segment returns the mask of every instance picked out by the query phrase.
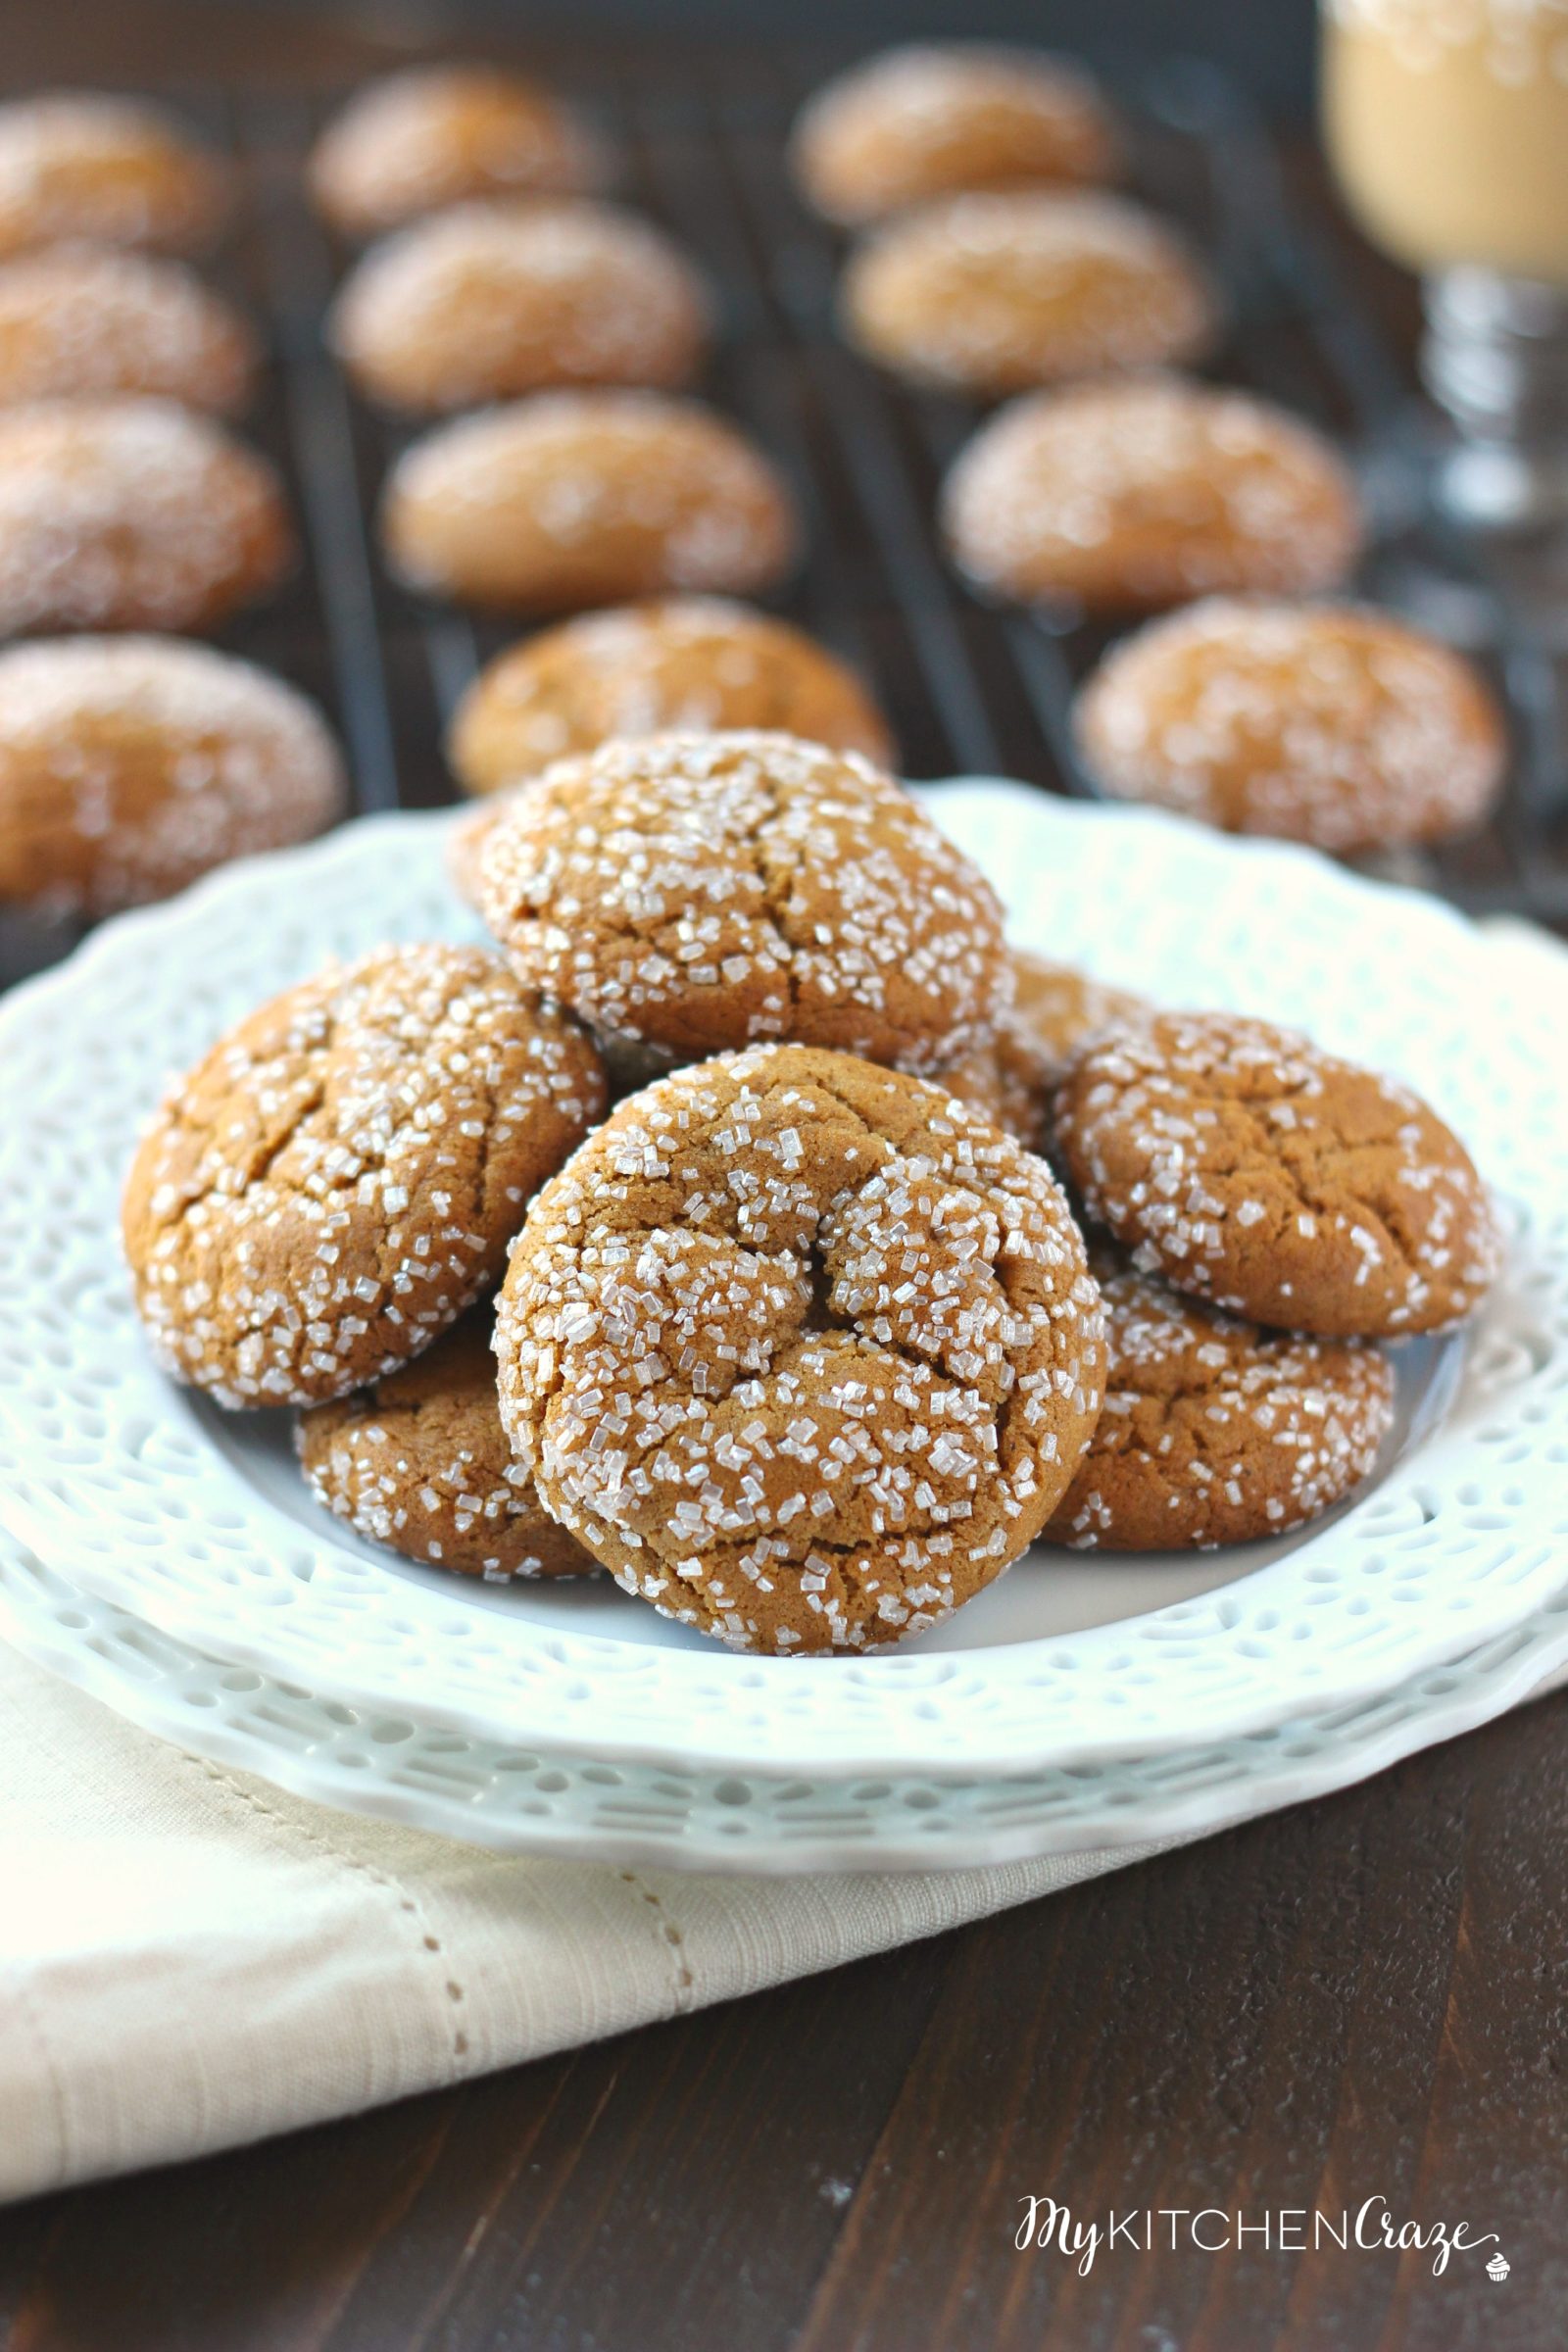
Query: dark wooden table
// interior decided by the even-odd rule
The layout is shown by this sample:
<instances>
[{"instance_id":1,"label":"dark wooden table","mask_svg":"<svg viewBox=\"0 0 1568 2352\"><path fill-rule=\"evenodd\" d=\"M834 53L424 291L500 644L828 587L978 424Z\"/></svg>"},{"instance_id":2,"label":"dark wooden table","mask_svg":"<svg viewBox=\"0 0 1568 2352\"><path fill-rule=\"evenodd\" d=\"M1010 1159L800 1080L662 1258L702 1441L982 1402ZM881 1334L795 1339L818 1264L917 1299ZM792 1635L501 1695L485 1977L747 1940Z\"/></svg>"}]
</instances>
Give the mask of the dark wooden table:
<instances>
[{"instance_id":1,"label":"dark wooden table","mask_svg":"<svg viewBox=\"0 0 1568 2352\"><path fill-rule=\"evenodd\" d=\"M372 2115L198 2164L49 2197L0 2215L0 2348L7 2352L1544 2352L1568 2331L1568 1694L1354 1789L895 1955ZM341 81L403 53L354 21L335 27L247 8L0 5L6 80L93 77ZM1280 2250L1281 2210L1353 2211L1380 2198L1393 2218L1496 2234L1513 2269L1494 2286L1472 2252L1434 2278L1430 2251ZM1018 2252L1013 2239L1031 2194L1102 2223L1107 2209L1155 2217L1153 2250L1102 2249L1085 2276L1056 2249ZM1241 2250L1203 2252L1159 2210L1209 2208L1250 2225Z\"/></svg>"}]
</instances>

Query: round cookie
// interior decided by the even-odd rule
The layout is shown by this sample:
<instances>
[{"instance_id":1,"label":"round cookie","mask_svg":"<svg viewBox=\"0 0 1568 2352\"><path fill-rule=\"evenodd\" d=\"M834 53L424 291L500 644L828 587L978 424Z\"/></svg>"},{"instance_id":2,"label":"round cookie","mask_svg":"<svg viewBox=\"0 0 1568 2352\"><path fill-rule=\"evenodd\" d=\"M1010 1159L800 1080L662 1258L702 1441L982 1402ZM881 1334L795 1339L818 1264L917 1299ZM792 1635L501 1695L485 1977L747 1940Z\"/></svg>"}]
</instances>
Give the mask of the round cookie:
<instances>
[{"instance_id":1,"label":"round cookie","mask_svg":"<svg viewBox=\"0 0 1568 2352\"><path fill-rule=\"evenodd\" d=\"M754 591L774 584L792 566L801 536L790 496L768 462L739 431L700 405L635 390L546 394L438 427L408 450L392 475L382 512L383 542L392 570L411 588L484 607L541 613L620 602L672 589Z\"/></svg>"},{"instance_id":2,"label":"round cookie","mask_svg":"<svg viewBox=\"0 0 1568 2352\"><path fill-rule=\"evenodd\" d=\"M1107 1361L1104 1402L1087 1452L1046 1531L1046 1539L1084 1548L1140 1551L1213 1546L1275 1537L1330 1509L1369 1476L1393 1420L1395 1385L1388 1359L1364 1345L1272 1334L1191 1300L1102 1248L1090 1250L1105 1315Z\"/></svg>"},{"instance_id":3,"label":"round cookie","mask_svg":"<svg viewBox=\"0 0 1568 2352\"><path fill-rule=\"evenodd\" d=\"M932 1073L932 1082L947 1086L1034 1152L1049 1150L1054 1092L1073 1055L1087 1040L1149 1009L1143 1000L1025 951L1012 950L1009 956L1013 986L1011 1003L999 1018L994 1038Z\"/></svg>"},{"instance_id":4,"label":"round cookie","mask_svg":"<svg viewBox=\"0 0 1568 2352\"><path fill-rule=\"evenodd\" d=\"M99 398L126 395L168 398L213 414L234 414L244 408L251 394L259 357L255 336L242 317L183 266L131 253L81 247L28 254L0 265L0 405L59 398Z\"/></svg>"},{"instance_id":5,"label":"round cookie","mask_svg":"<svg viewBox=\"0 0 1568 2352\"><path fill-rule=\"evenodd\" d=\"M846 335L873 360L919 382L982 397L996 397L1082 375L1173 363L1200 357L1214 339L1218 308L1210 282L1180 239L1143 208L1113 196L1043 192L962 195L893 220L868 239L852 258L841 288L840 313Z\"/></svg>"},{"instance_id":6,"label":"round cookie","mask_svg":"<svg viewBox=\"0 0 1568 2352\"><path fill-rule=\"evenodd\" d=\"M333 820L345 803L344 775L337 747L316 709L275 675L204 647L160 638L75 638L18 646L0 653L0 901L93 916L166 897L225 860L304 840Z\"/></svg>"},{"instance_id":7,"label":"round cookie","mask_svg":"<svg viewBox=\"0 0 1568 2352\"><path fill-rule=\"evenodd\" d=\"M346 1398L309 1408L296 1428L296 1449L315 1498L365 1537L413 1559L493 1582L597 1573L598 1563L546 1512L527 1475L514 1464L500 1416L488 1316L467 1315L414 1362Z\"/></svg>"},{"instance_id":8,"label":"round cookie","mask_svg":"<svg viewBox=\"0 0 1568 2352\"><path fill-rule=\"evenodd\" d=\"M625 1102L536 1200L511 1259L496 1322L502 1416L516 1454L553 1511L630 1592L735 1647L788 1653L876 1648L928 1628L995 1578L1032 1543L1070 1480L1099 1412L1103 1364L1101 1316L1079 1237L1048 1168L934 1088L843 1055L785 1045L723 1057L679 1072Z\"/></svg>"},{"instance_id":9,"label":"round cookie","mask_svg":"<svg viewBox=\"0 0 1568 2352\"><path fill-rule=\"evenodd\" d=\"M956 564L980 588L1016 601L1072 601L1095 612L1153 610L1212 591L1263 590L1304 594L1338 585L1356 560L1362 525L1354 485L1345 464L1322 437L1287 413L1241 393L1157 377L1095 383L1023 397L1003 410L962 451L945 485L942 521Z\"/></svg>"},{"instance_id":10,"label":"round cookie","mask_svg":"<svg viewBox=\"0 0 1568 2352\"><path fill-rule=\"evenodd\" d=\"M490 203L460 206L412 225L366 254L339 293L329 323L329 337L350 377L367 396L394 410L430 415L561 386L616 384L676 388L692 380L709 339L710 305L704 283L681 250L653 225L628 211L585 202Z\"/></svg>"},{"instance_id":11,"label":"round cookie","mask_svg":"<svg viewBox=\"0 0 1568 2352\"><path fill-rule=\"evenodd\" d=\"M381 949L291 988L231 1029L165 1098L131 1164L122 1203L122 1233L139 1310L156 1356L170 1373L230 1406L315 1403L343 1396L419 1354L499 1274L530 1195L577 1144L605 1107L603 1073L591 1043L569 1022L526 997L497 957L480 949L426 945Z\"/></svg>"},{"instance_id":12,"label":"round cookie","mask_svg":"<svg viewBox=\"0 0 1568 2352\"><path fill-rule=\"evenodd\" d=\"M866 762L788 736L745 732L612 740L596 753L559 763L514 796L482 852L479 886L483 916L524 982L570 1008L599 1035L642 1040L684 1060L770 1036L838 1049L910 1069L928 1070L989 1039L1008 1000L1010 979L998 904L985 880L906 793Z\"/></svg>"},{"instance_id":13,"label":"round cookie","mask_svg":"<svg viewBox=\"0 0 1568 2352\"><path fill-rule=\"evenodd\" d=\"M450 763L466 791L488 794L540 770L558 757L590 751L609 738L670 731L762 730L784 732L888 764L893 749L887 724L852 669L798 628L730 600L690 597L590 613L531 637L502 654L476 679L458 708L447 748Z\"/></svg>"},{"instance_id":14,"label":"round cookie","mask_svg":"<svg viewBox=\"0 0 1568 2352\"><path fill-rule=\"evenodd\" d=\"M1118 142L1099 89L1084 73L1042 51L978 43L931 43L895 48L835 78L816 93L800 115L790 143L794 175L808 203L831 221L855 227L922 202L962 190L1102 181L1115 173Z\"/></svg>"},{"instance_id":15,"label":"round cookie","mask_svg":"<svg viewBox=\"0 0 1568 2352\"><path fill-rule=\"evenodd\" d=\"M74 241L189 254L209 246L221 226L229 202L229 175L220 159L194 141L172 116L141 101L93 92L63 91L0 104L0 256Z\"/></svg>"},{"instance_id":16,"label":"round cookie","mask_svg":"<svg viewBox=\"0 0 1568 2352\"><path fill-rule=\"evenodd\" d=\"M1103 789L1117 797L1160 804L1233 831L1304 841L1341 854L1443 838L1480 823L1501 790L1507 759L1507 733L1494 699L1474 666L1440 641L1370 607L1291 605L1213 599L1153 623L1112 651L1078 698L1076 727L1083 760Z\"/></svg>"},{"instance_id":17,"label":"round cookie","mask_svg":"<svg viewBox=\"0 0 1568 2352\"><path fill-rule=\"evenodd\" d=\"M1055 1142L1088 1213L1174 1286L1264 1324L1333 1337L1396 1337L1449 1327L1475 1309L1498 1269L1499 1238L1485 1188L1462 1146L1426 1103L1406 1088L1323 1053L1296 1033L1227 1013L1158 1013L1088 1046L1070 1067L1056 1098Z\"/></svg>"},{"instance_id":18,"label":"round cookie","mask_svg":"<svg viewBox=\"0 0 1568 2352\"><path fill-rule=\"evenodd\" d=\"M206 630L275 587L293 559L293 535L275 476L264 460L218 425L168 401L39 402L0 413L0 635L77 629Z\"/></svg>"},{"instance_id":19,"label":"round cookie","mask_svg":"<svg viewBox=\"0 0 1568 2352\"><path fill-rule=\"evenodd\" d=\"M312 155L309 175L314 201L332 225L349 239L368 238L436 210L473 198L513 194L574 195L602 185L607 170L600 144L574 113L539 84L514 73L480 65L443 65L407 70L369 84L355 95L322 133Z\"/></svg>"}]
</instances>

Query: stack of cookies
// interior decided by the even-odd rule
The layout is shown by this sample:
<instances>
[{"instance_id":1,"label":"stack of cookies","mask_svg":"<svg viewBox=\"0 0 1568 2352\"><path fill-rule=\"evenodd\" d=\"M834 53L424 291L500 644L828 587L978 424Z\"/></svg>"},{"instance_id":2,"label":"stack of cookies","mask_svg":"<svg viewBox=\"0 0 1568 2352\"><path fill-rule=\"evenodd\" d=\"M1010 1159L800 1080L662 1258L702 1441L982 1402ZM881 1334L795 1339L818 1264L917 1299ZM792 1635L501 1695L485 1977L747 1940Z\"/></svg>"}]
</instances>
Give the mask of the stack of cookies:
<instances>
[{"instance_id":1,"label":"stack of cookies","mask_svg":"<svg viewBox=\"0 0 1568 2352\"><path fill-rule=\"evenodd\" d=\"M317 1495L370 1540L436 1566L495 1579L605 1570L659 1610L739 1648L792 1655L875 1649L926 1630L992 1582L1039 1539L1122 1549L1220 1544L1279 1533L1339 1501L1369 1472L1392 1420L1393 1370L1376 1343L1451 1326L1484 1296L1498 1250L1487 1195L1457 1140L1409 1093L1258 1022L1164 1012L1008 948L993 891L899 785L861 757L775 732L612 738L499 802L466 870L496 947L396 946L318 975L242 1021L166 1098L128 1172L123 1230L140 1311L161 1363L232 1408L298 1407L300 1455Z\"/></svg>"}]
</instances>

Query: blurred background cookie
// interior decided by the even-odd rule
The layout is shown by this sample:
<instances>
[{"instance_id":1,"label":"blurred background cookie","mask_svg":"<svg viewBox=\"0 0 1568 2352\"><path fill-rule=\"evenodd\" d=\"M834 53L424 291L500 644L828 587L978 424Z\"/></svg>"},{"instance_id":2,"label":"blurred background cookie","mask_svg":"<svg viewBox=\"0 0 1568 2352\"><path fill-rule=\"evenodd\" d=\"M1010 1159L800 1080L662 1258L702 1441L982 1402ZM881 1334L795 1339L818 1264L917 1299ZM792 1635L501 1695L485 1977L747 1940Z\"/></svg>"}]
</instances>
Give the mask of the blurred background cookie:
<instances>
[{"instance_id":1,"label":"blurred background cookie","mask_svg":"<svg viewBox=\"0 0 1568 2352\"><path fill-rule=\"evenodd\" d=\"M932 43L891 49L827 83L808 103L797 122L790 148L796 180L808 203L834 222L854 227L929 199L961 190L1104 181L1116 172L1117 145L1112 120L1099 88L1083 71L1041 51L976 43Z\"/></svg>"},{"instance_id":2,"label":"blurred background cookie","mask_svg":"<svg viewBox=\"0 0 1568 2352\"><path fill-rule=\"evenodd\" d=\"M522 193L578 194L599 188L608 174L601 144L572 110L542 85L520 74L482 65L442 65L412 69L368 85L354 96L322 133L311 157L310 179L317 206L346 238L367 238L449 204L475 197Z\"/></svg>"},{"instance_id":3,"label":"blurred background cookie","mask_svg":"<svg viewBox=\"0 0 1568 2352\"><path fill-rule=\"evenodd\" d=\"M223 416L240 412L249 400L259 360L257 340L247 320L181 264L126 252L71 245L29 254L0 264L0 405L63 397L156 396Z\"/></svg>"},{"instance_id":4,"label":"blurred background cookie","mask_svg":"<svg viewBox=\"0 0 1568 2352\"><path fill-rule=\"evenodd\" d=\"M338 749L316 709L283 681L246 662L180 641L131 636L108 639L82 637L22 646L0 653L0 902L96 915L169 895L226 859L307 839L340 814L346 793Z\"/></svg>"},{"instance_id":5,"label":"blurred background cookie","mask_svg":"<svg viewBox=\"0 0 1568 2352\"><path fill-rule=\"evenodd\" d=\"M0 634L84 628L204 630L275 587L293 558L293 534L275 476L263 458L215 423L167 401L40 402L0 413Z\"/></svg>"},{"instance_id":6,"label":"blurred background cookie","mask_svg":"<svg viewBox=\"0 0 1568 2352\"><path fill-rule=\"evenodd\" d=\"M591 750L612 736L744 728L784 732L889 764L893 746L886 722L853 669L817 642L781 620L726 598L673 598L583 615L531 637L497 657L470 686L455 713L449 744L450 764L466 791L487 794L540 770L559 756Z\"/></svg>"},{"instance_id":7,"label":"blurred background cookie","mask_svg":"<svg viewBox=\"0 0 1568 2352\"><path fill-rule=\"evenodd\" d=\"M0 256L72 239L187 255L211 244L223 223L231 198L226 165L194 139L173 116L147 102L93 92L61 91L0 104Z\"/></svg>"},{"instance_id":8,"label":"blurred background cookie","mask_svg":"<svg viewBox=\"0 0 1568 2352\"><path fill-rule=\"evenodd\" d=\"M593 202L468 203L416 223L368 252L345 283L330 318L330 341L360 390L389 408L429 414L573 384L623 384L672 388L688 382L701 366L709 334L709 296L695 268L669 238L632 213Z\"/></svg>"},{"instance_id":9,"label":"blurred background cookie","mask_svg":"<svg viewBox=\"0 0 1568 2352\"><path fill-rule=\"evenodd\" d=\"M912 378L989 398L1075 376L1184 361L1201 356L1213 340L1219 305L1206 273L1178 236L1143 208L1113 196L1032 191L965 194L901 217L875 232L850 261L839 305L846 332L869 357Z\"/></svg>"},{"instance_id":10,"label":"blurred background cookie","mask_svg":"<svg viewBox=\"0 0 1568 2352\"><path fill-rule=\"evenodd\" d=\"M383 539L391 568L410 587L493 609L547 612L616 603L669 589L757 590L777 582L793 563L801 535L790 495L769 463L739 429L702 406L646 392L548 393L437 428L409 449L391 476L382 511Z\"/></svg>"},{"instance_id":11,"label":"blurred background cookie","mask_svg":"<svg viewBox=\"0 0 1568 2352\"><path fill-rule=\"evenodd\" d=\"M1075 724L1083 760L1104 790L1121 798L1155 802L1233 831L1301 840L1341 853L1441 839L1481 822L1500 793L1507 761L1507 735L1496 702L1473 665L1437 639L1368 607L1293 605L1215 599L1153 623L1113 650L1080 694Z\"/></svg>"}]
</instances>

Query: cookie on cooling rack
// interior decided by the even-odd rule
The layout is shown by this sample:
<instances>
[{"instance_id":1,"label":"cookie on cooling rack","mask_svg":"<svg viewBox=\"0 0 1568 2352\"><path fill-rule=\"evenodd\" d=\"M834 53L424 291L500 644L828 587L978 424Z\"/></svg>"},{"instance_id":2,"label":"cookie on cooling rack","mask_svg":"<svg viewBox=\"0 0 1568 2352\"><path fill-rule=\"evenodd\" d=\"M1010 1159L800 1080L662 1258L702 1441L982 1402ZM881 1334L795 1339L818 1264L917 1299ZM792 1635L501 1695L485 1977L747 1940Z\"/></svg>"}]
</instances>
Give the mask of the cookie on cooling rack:
<instances>
[{"instance_id":1,"label":"cookie on cooling rack","mask_svg":"<svg viewBox=\"0 0 1568 2352\"><path fill-rule=\"evenodd\" d=\"M260 353L248 321L182 265L133 253L74 247L26 254L0 265L0 405L58 398L161 397L215 414L237 414L250 398Z\"/></svg>"},{"instance_id":2,"label":"cookie on cooling rack","mask_svg":"<svg viewBox=\"0 0 1568 2352\"><path fill-rule=\"evenodd\" d=\"M1046 1538L1080 1547L1137 1551L1214 1546L1263 1539L1301 1525L1343 1500L1370 1475L1393 1421L1395 1387L1391 1365L1376 1349L1356 1342L1311 1339L1263 1330L1178 1294L1102 1245L1089 1253L1105 1315L1107 1362L1103 1408L1077 1472L1046 1530Z\"/></svg>"},{"instance_id":3,"label":"cookie on cooling rack","mask_svg":"<svg viewBox=\"0 0 1568 2352\"><path fill-rule=\"evenodd\" d=\"M220 160L194 140L173 116L145 102L98 92L58 91L0 104L0 256L66 243L138 247L178 254L197 252L213 241L229 208L229 175Z\"/></svg>"},{"instance_id":4,"label":"cookie on cooling rack","mask_svg":"<svg viewBox=\"0 0 1568 2352\"><path fill-rule=\"evenodd\" d=\"M888 765L893 748L886 722L853 669L824 647L789 623L728 599L685 596L586 614L530 637L493 660L466 694L455 716L448 747L450 764L466 791L487 794L539 771L558 757L590 751L609 738L662 732L751 729L788 733Z\"/></svg>"},{"instance_id":5,"label":"cookie on cooling rack","mask_svg":"<svg viewBox=\"0 0 1568 2352\"><path fill-rule=\"evenodd\" d=\"M599 188L608 173L601 144L573 111L536 81L497 67L451 64L412 69L370 83L354 96L321 134L310 161L309 177L316 204L331 224L347 238L367 238L466 199L521 194L575 195Z\"/></svg>"},{"instance_id":6,"label":"cookie on cooling rack","mask_svg":"<svg viewBox=\"0 0 1568 2352\"><path fill-rule=\"evenodd\" d=\"M767 461L740 431L699 404L625 390L545 394L438 427L408 450L391 477L382 512L383 540L392 569L409 587L482 607L543 613L615 603L671 590L756 591L775 583L794 563L800 535L792 499Z\"/></svg>"},{"instance_id":7,"label":"cookie on cooling rack","mask_svg":"<svg viewBox=\"0 0 1568 2352\"><path fill-rule=\"evenodd\" d=\"M416 414L442 413L544 390L580 385L683 386L697 373L709 339L710 305L702 277L680 249L652 223L627 211L596 203L535 200L464 204L416 223L371 249L348 278L330 315L330 340L359 390L385 407Z\"/></svg>"},{"instance_id":8,"label":"cookie on cooling rack","mask_svg":"<svg viewBox=\"0 0 1568 2352\"><path fill-rule=\"evenodd\" d=\"M1109 112L1096 84L1079 69L1041 51L987 43L913 44L885 52L824 85L802 111L791 141L795 178L808 204L834 222L853 227L958 190L1103 181L1116 172L1117 142Z\"/></svg>"},{"instance_id":9,"label":"cookie on cooling rack","mask_svg":"<svg viewBox=\"0 0 1568 2352\"><path fill-rule=\"evenodd\" d=\"M102 914L168 896L227 859L308 839L341 812L346 793L338 748L317 710L279 678L204 647L167 639L126 636L39 642L0 652L0 900L57 913Z\"/></svg>"},{"instance_id":10,"label":"cookie on cooling rack","mask_svg":"<svg viewBox=\"0 0 1568 2352\"><path fill-rule=\"evenodd\" d=\"M227 1405L309 1404L343 1396L419 1354L499 1274L529 1197L602 1114L606 1096L598 1054L576 1025L526 996L497 957L479 949L431 945L382 949L290 989L230 1030L167 1096L134 1156L122 1201L122 1231L140 1315L165 1368Z\"/></svg>"},{"instance_id":11,"label":"cookie on cooling rack","mask_svg":"<svg viewBox=\"0 0 1568 2352\"><path fill-rule=\"evenodd\" d=\"M1370 608L1213 599L1153 623L1113 650L1080 695L1075 720L1082 757L1103 789L1118 797L1160 804L1233 831L1300 840L1342 854L1444 838L1479 824L1498 798L1507 764L1507 733L1495 701L1472 664L1431 635Z\"/></svg>"},{"instance_id":12,"label":"cookie on cooling rack","mask_svg":"<svg viewBox=\"0 0 1568 2352\"><path fill-rule=\"evenodd\" d=\"M501 1421L488 1315L476 1312L465 1318L416 1361L341 1400L311 1407L300 1416L295 1436L299 1458L315 1497L366 1538L417 1561L494 1582L598 1573L598 1563L546 1512L528 1476L514 1463Z\"/></svg>"},{"instance_id":13,"label":"cookie on cooling rack","mask_svg":"<svg viewBox=\"0 0 1568 2352\"><path fill-rule=\"evenodd\" d=\"M866 761L784 735L741 732L613 740L580 759L562 761L513 795L481 853L478 897L487 922L524 983L565 1005L600 1035L642 1042L683 1060L769 1036L841 1049L911 1069L930 1070L990 1038L1011 993L999 906L987 882L906 793Z\"/></svg>"},{"instance_id":14,"label":"cookie on cooling rack","mask_svg":"<svg viewBox=\"0 0 1568 2352\"><path fill-rule=\"evenodd\" d=\"M873 360L917 381L989 399L1079 376L1199 358L1214 339L1219 307L1206 273L1175 233L1143 208L1114 196L1030 191L965 194L897 219L870 237L850 260L839 304L847 336Z\"/></svg>"},{"instance_id":15,"label":"cookie on cooling rack","mask_svg":"<svg viewBox=\"0 0 1568 2352\"><path fill-rule=\"evenodd\" d=\"M216 423L166 400L43 401L0 412L0 635L77 629L205 631L277 587L294 556L293 533L274 473L262 458Z\"/></svg>"},{"instance_id":16,"label":"cookie on cooling rack","mask_svg":"<svg viewBox=\"0 0 1568 2352\"><path fill-rule=\"evenodd\" d=\"M1157 1013L1085 1047L1056 1093L1054 1139L1088 1214L1174 1286L1265 1325L1332 1337L1392 1338L1452 1326L1476 1308L1498 1269L1499 1236L1488 1194L1463 1147L1434 1111L1408 1088L1327 1054L1297 1033L1223 1013Z\"/></svg>"},{"instance_id":17,"label":"cookie on cooling rack","mask_svg":"<svg viewBox=\"0 0 1568 2352\"><path fill-rule=\"evenodd\" d=\"M1272 591L1304 595L1340 585L1356 560L1363 525L1348 466L1320 435L1286 412L1240 392L1158 377L1097 382L1022 397L1000 412L963 450L945 483L942 521L957 565L982 589L1018 602L1068 602L1099 613L1154 610L1211 592Z\"/></svg>"},{"instance_id":18,"label":"cookie on cooling rack","mask_svg":"<svg viewBox=\"0 0 1568 2352\"><path fill-rule=\"evenodd\" d=\"M783 1045L680 1070L622 1104L535 1200L512 1257L496 1321L502 1414L515 1452L549 1507L631 1592L736 1647L790 1653L879 1647L934 1624L1001 1574L1032 1543L1069 1483L1099 1413L1104 1356L1099 1303L1075 1226L1046 1165L934 1088L848 1056Z\"/></svg>"}]
</instances>

